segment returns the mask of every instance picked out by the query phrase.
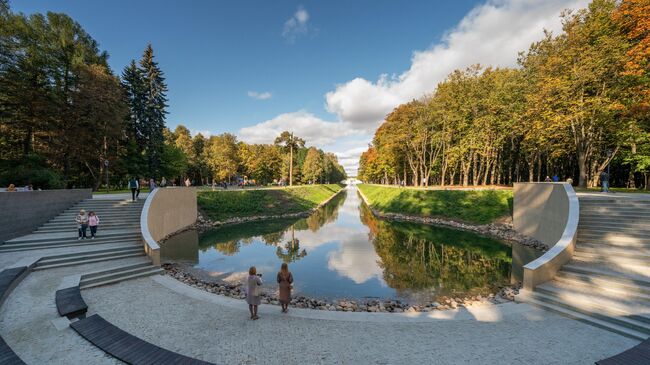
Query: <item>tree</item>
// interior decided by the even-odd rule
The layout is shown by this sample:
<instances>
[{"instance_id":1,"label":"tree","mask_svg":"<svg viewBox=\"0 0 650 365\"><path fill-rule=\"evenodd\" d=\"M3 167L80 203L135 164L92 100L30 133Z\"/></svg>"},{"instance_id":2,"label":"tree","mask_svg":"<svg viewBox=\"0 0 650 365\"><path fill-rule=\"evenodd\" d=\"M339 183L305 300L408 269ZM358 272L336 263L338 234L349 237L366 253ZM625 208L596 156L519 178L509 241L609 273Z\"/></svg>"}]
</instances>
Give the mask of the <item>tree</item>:
<instances>
[{"instance_id":1,"label":"tree","mask_svg":"<svg viewBox=\"0 0 650 365\"><path fill-rule=\"evenodd\" d=\"M317 183L321 181L325 171L324 168L324 163L322 154L319 150L314 147L310 147L308 151L305 160L302 171L302 176L303 182L308 183Z\"/></svg>"},{"instance_id":2,"label":"tree","mask_svg":"<svg viewBox=\"0 0 650 365\"><path fill-rule=\"evenodd\" d=\"M284 149L289 151L289 185L292 186L293 184L293 165L294 161L293 154L295 149L304 147L305 141L299 137L293 135L293 132L284 131L275 140L275 144L284 148Z\"/></svg>"},{"instance_id":3,"label":"tree","mask_svg":"<svg viewBox=\"0 0 650 365\"><path fill-rule=\"evenodd\" d=\"M163 151L163 130L165 124L167 101L166 95L167 89L163 73L154 59L152 44L148 44L140 61L139 66L139 72L142 77L142 98L140 102L142 106L142 135L146 149L149 174L154 177L160 176L160 170L161 158Z\"/></svg>"},{"instance_id":4,"label":"tree","mask_svg":"<svg viewBox=\"0 0 650 365\"><path fill-rule=\"evenodd\" d=\"M238 151L236 138L233 134L225 133L217 136L213 136L209 139L209 143L205 151L207 165L211 168L214 178L221 180L230 180L238 171L239 164Z\"/></svg>"}]
</instances>

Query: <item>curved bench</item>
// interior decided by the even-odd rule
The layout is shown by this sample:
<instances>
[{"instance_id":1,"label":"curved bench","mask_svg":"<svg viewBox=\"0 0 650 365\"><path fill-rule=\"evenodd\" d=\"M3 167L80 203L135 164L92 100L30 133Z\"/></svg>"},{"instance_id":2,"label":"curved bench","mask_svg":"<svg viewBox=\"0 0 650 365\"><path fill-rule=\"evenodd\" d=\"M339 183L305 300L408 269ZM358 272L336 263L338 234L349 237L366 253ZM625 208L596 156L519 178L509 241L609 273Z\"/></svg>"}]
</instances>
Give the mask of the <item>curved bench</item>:
<instances>
[{"instance_id":1,"label":"curved bench","mask_svg":"<svg viewBox=\"0 0 650 365\"><path fill-rule=\"evenodd\" d=\"M63 289L61 289L56 291L55 300L58 312L61 316L65 316L69 319L77 317L84 317L88 309L87 305L83 299L80 292L80 288L79 285Z\"/></svg>"},{"instance_id":2,"label":"curved bench","mask_svg":"<svg viewBox=\"0 0 650 365\"><path fill-rule=\"evenodd\" d=\"M13 289L17 286L20 281L28 271L28 267L22 266L24 267L17 267L3 270L0 274L0 305L3 303ZM23 365L25 364L13 351L4 340L0 336L0 364L5 365Z\"/></svg>"},{"instance_id":3,"label":"curved bench","mask_svg":"<svg viewBox=\"0 0 650 365\"><path fill-rule=\"evenodd\" d=\"M597 365L641 365L650 363L650 339L647 339L639 344L619 354L613 356L609 358L602 360L596 362Z\"/></svg>"},{"instance_id":4,"label":"curved bench","mask_svg":"<svg viewBox=\"0 0 650 365\"><path fill-rule=\"evenodd\" d=\"M195 359L170 351L147 342L128 333L113 325L97 314L94 314L87 318L69 324L76 332L102 350L125 363L137 365L142 364L171 364L206 365L215 365L211 363Z\"/></svg>"}]
</instances>

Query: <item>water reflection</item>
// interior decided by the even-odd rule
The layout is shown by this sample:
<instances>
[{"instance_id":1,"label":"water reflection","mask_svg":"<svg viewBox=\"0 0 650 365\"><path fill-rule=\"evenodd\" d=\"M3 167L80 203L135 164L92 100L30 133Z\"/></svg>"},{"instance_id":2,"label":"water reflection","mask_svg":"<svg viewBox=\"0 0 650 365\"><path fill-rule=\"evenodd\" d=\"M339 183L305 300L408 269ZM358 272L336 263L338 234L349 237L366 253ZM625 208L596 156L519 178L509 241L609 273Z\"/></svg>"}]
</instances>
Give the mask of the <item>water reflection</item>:
<instances>
[{"instance_id":1,"label":"water reflection","mask_svg":"<svg viewBox=\"0 0 650 365\"><path fill-rule=\"evenodd\" d=\"M195 267L211 273L218 273L235 277L254 265L267 277L275 274L282 262L288 262L296 280L294 287L297 293L330 299L375 297L380 298L397 298L411 302L432 301L441 295L486 294L520 277L521 267L513 268L512 264L523 265L540 254L536 251L519 245L513 249L501 242L460 231L420 224L384 221L375 218L361 200L354 187L350 187L308 218L300 219L263 221L222 227L200 235L180 234L164 243L160 253L164 261L189 262Z\"/></svg>"}]
</instances>

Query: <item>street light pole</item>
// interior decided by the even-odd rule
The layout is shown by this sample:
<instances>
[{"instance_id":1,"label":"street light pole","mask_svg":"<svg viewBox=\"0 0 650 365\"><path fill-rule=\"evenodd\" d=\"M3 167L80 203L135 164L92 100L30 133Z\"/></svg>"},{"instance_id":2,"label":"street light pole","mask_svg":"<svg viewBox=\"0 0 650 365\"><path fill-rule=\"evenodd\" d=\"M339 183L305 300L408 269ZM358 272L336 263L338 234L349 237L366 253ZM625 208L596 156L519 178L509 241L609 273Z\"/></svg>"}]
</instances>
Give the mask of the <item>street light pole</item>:
<instances>
[{"instance_id":1,"label":"street light pole","mask_svg":"<svg viewBox=\"0 0 650 365\"><path fill-rule=\"evenodd\" d=\"M109 162L107 158L104 161L106 176L106 192L109 193L109 170L108 172Z\"/></svg>"}]
</instances>

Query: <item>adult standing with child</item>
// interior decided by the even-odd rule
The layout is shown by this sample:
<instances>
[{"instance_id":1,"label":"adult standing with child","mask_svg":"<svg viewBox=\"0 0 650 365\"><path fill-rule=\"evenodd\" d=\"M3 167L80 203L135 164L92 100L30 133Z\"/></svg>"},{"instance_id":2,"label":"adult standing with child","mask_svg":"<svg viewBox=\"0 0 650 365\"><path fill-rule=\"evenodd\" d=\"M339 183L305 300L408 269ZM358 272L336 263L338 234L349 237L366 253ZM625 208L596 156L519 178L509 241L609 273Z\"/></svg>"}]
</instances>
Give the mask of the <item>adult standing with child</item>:
<instances>
[{"instance_id":1,"label":"adult standing with child","mask_svg":"<svg viewBox=\"0 0 650 365\"><path fill-rule=\"evenodd\" d=\"M75 221L77 223L78 227L78 240L81 240L82 238L86 239L87 237L86 233L88 226L88 216L85 211L84 209L81 209L78 215L76 216Z\"/></svg>"}]
</instances>

